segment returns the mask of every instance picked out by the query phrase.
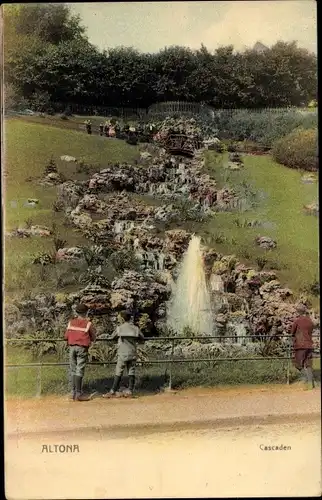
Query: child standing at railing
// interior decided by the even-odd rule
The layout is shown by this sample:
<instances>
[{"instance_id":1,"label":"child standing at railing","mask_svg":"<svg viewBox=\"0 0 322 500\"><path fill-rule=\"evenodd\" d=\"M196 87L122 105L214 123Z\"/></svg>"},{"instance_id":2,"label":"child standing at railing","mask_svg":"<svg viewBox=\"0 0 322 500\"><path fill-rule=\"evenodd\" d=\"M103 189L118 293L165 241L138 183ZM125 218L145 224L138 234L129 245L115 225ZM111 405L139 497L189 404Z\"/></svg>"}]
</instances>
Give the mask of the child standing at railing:
<instances>
[{"instance_id":1,"label":"child standing at railing","mask_svg":"<svg viewBox=\"0 0 322 500\"><path fill-rule=\"evenodd\" d=\"M118 326L115 332L110 339L114 339L118 338L117 361L116 369L113 386L109 393L106 394L102 397L111 397L116 395L118 391L124 370L126 367L129 378L129 388L125 395L131 396L133 393L135 382L135 371L137 352L137 343L144 341L144 337L139 328L130 322L132 314L125 310L121 315L124 323Z\"/></svg>"},{"instance_id":2,"label":"child standing at railing","mask_svg":"<svg viewBox=\"0 0 322 500\"><path fill-rule=\"evenodd\" d=\"M72 389L71 399L75 401L87 401L91 398L86 396L82 393L82 383L86 366L88 359L88 350L91 343L95 340L96 335L92 324L87 317L88 308L85 304L80 304L76 307L77 317L69 321L64 337L67 341L69 348L69 356L71 377Z\"/></svg>"}]
</instances>

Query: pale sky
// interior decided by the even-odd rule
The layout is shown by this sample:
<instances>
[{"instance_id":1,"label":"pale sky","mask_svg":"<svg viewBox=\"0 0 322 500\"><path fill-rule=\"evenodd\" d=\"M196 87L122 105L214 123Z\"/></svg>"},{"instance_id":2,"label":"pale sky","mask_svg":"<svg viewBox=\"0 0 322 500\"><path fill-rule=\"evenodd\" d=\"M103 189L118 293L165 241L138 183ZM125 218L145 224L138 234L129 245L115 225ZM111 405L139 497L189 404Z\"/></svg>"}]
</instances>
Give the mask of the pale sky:
<instances>
[{"instance_id":1,"label":"pale sky","mask_svg":"<svg viewBox=\"0 0 322 500\"><path fill-rule=\"evenodd\" d=\"M297 40L299 46L317 53L317 17L315 0L278 0L272 1L256 0L254 1L158 2L117 2L69 4L74 12L80 14L83 24L87 29L89 41L101 49L106 49L118 46L131 46L143 52L155 52L166 46L177 45L186 46L193 49L199 48L202 42L211 52L219 46L233 44L238 51L253 46L258 40L269 47L278 40L289 41Z\"/></svg>"}]
</instances>

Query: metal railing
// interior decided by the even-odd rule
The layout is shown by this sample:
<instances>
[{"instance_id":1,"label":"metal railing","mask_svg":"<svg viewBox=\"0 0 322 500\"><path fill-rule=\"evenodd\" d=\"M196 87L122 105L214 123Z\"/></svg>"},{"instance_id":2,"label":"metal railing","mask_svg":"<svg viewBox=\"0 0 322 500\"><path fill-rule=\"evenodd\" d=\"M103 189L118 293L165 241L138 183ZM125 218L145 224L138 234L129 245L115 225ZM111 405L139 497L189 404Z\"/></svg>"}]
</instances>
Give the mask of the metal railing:
<instances>
[{"instance_id":1,"label":"metal railing","mask_svg":"<svg viewBox=\"0 0 322 500\"><path fill-rule=\"evenodd\" d=\"M228 336L218 336L175 337L146 337L144 342L155 341L169 341L171 344L171 352L169 357L165 359L155 359L138 361L138 366L159 364L166 365L166 372L169 376L169 381L168 388L172 390L173 364L206 362L210 363L240 361L267 361L276 360L287 361L286 376L286 382L289 386L290 380L290 370L293 353L291 342L292 336L288 335L273 336L271 335L262 335L259 337L252 337L248 335L244 335L238 336L234 335ZM215 339L226 340L234 339L233 345L238 345L238 339L248 339L247 344L255 344L267 339L273 340L290 339L285 344L285 356L270 356L242 357L209 357L185 359L176 357L174 354L176 342L179 345L181 341L188 340L192 341L199 340L203 341L203 345L207 345L207 341ZM60 361L62 362L16 363L5 364L6 369L30 368L34 367L38 368L37 375L37 387L36 396L40 398L42 391L42 368L49 366L69 366L69 361ZM36 343L51 342L49 343L63 342L67 341L62 338L35 339L31 338L11 339L6 338L5 343L24 343L29 342ZM103 361L92 361L87 364L90 366L98 366L115 365L117 361L108 360ZM108 338L97 338L95 342L115 342L115 340ZM314 349L313 354L317 354L315 358L319 357L318 349ZM313 338L319 338L319 335L314 335Z\"/></svg>"},{"instance_id":2,"label":"metal railing","mask_svg":"<svg viewBox=\"0 0 322 500\"><path fill-rule=\"evenodd\" d=\"M296 111L302 113L313 113L317 114L317 108L307 108L289 107L273 108L269 107L259 108L236 108L232 107L222 108L207 105L202 103L182 101L171 101L167 102L161 102L155 103L147 108L129 107L84 105L79 103L51 103L53 110L57 113L62 113L67 109L73 114L99 116L113 116L126 119L127 118L136 117L142 119L150 119L156 117L178 115L187 115L191 116L204 115L213 118L217 115L225 115L230 117L235 114L242 113L250 113L259 114L265 112L276 114L282 114Z\"/></svg>"}]
</instances>

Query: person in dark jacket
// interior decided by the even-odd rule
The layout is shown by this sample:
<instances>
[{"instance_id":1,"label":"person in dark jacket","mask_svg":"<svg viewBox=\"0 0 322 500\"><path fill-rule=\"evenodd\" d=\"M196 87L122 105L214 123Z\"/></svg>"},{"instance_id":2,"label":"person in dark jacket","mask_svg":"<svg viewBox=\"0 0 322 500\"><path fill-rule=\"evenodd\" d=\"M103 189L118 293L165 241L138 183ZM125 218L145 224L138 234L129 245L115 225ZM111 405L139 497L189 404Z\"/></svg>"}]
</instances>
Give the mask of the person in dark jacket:
<instances>
[{"instance_id":1,"label":"person in dark jacket","mask_svg":"<svg viewBox=\"0 0 322 500\"><path fill-rule=\"evenodd\" d=\"M85 123L87 133L90 135L92 134L92 125L90 120L86 120Z\"/></svg>"},{"instance_id":2,"label":"person in dark jacket","mask_svg":"<svg viewBox=\"0 0 322 500\"><path fill-rule=\"evenodd\" d=\"M104 397L108 397L115 396L118 391L124 370L126 367L129 378L129 388L125 395L131 396L133 393L135 382L135 372L137 352L137 344L144 341L144 337L139 328L130 322L132 314L125 310L121 315L124 322L116 328L115 333L109 338L114 339L118 338L117 357L117 362L113 386L109 393L105 394Z\"/></svg>"},{"instance_id":3,"label":"person in dark jacket","mask_svg":"<svg viewBox=\"0 0 322 500\"><path fill-rule=\"evenodd\" d=\"M72 390L71 399L75 401L88 401L90 398L86 396L82 393L82 383L88 358L88 348L95 339L96 335L92 324L87 317L88 310L87 306L83 304L79 304L76 309L77 317L69 321L64 337L67 341L69 348L69 355Z\"/></svg>"},{"instance_id":4,"label":"person in dark jacket","mask_svg":"<svg viewBox=\"0 0 322 500\"><path fill-rule=\"evenodd\" d=\"M314 327L313 321L311 319L308 314L307 308L302 304L297 307L299 315L292 324L291 331L294 341L295 366L300 373L300 380L308 384L308 388L314 388L314 382L312 366L313 350L313 343L312 334Z\"/></svg>"}]
</instances>

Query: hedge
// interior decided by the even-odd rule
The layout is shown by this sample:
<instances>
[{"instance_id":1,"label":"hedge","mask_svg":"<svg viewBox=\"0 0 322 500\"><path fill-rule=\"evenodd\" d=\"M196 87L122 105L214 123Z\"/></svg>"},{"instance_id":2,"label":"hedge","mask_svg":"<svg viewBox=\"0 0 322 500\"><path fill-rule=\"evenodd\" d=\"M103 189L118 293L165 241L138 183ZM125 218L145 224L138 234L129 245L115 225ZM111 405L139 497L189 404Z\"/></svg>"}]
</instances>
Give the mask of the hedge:
<instances>
[{"instance_id":1,"label":"hedge","mask_svg":"<svg viewBox=\"0 0 322 500\"><path fill-rule=\"evenodd\" d=\"M280 139L273 144L272 154L275 160L280 163L292 168L313 171L318 169L318 132L316 128L308 129L298 128L286 136Z\"/></svg>"},{"instance_id":2,"label":"hedge","mask_svg":"<svg viewBox=\"0 0 322 500\"><path fill-rule=\"evenodd\" d=\"M275 141L287 135L297 128L309 129L317 127L317 114L308 113L304 114L298 111L281 113L276 114L264 111L260 113L240 112L235 114L223 123L218 123L218 128L223 132L225 136L237 141L248 140L256 142L263 146L271 147Z\"/></svg>"}]
</instances>

